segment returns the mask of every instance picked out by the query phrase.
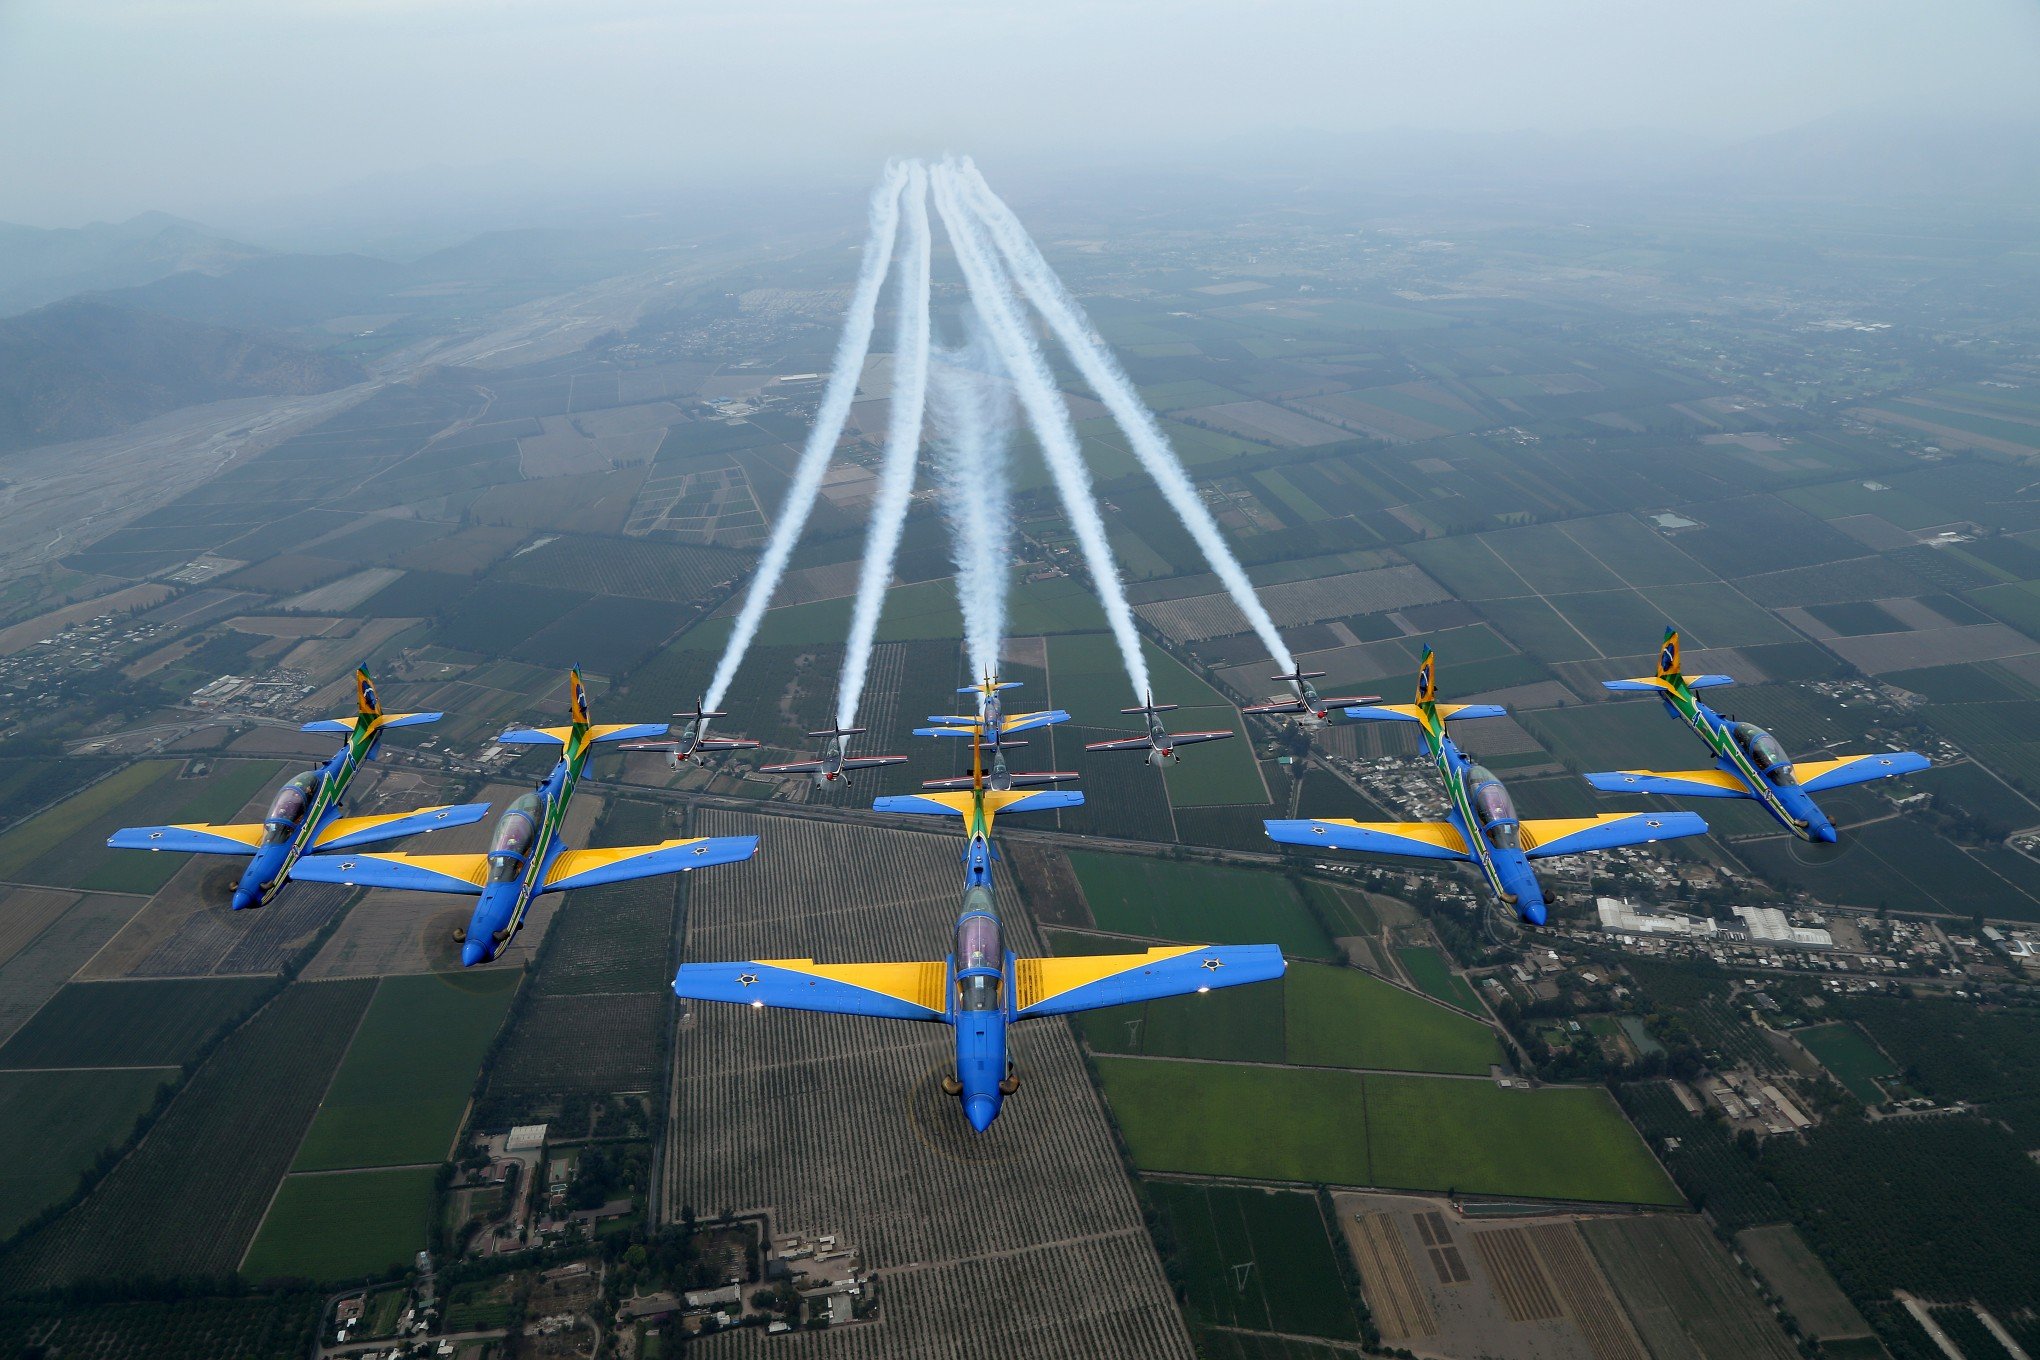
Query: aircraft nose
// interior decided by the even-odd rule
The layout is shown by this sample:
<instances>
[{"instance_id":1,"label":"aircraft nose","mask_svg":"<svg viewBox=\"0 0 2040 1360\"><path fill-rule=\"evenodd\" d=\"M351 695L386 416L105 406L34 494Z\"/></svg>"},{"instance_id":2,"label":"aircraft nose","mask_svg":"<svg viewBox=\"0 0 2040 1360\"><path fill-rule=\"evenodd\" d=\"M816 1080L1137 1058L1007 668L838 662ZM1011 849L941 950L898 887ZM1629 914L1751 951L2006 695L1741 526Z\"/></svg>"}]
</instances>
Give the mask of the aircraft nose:
<instances>
[{"instance_id":1,"label":"aircraft nose","mask_svg":"<svg viewBox=\"0 0 2040 1360\"><path fill-rule=\"evenodd\" d=\"M473 967L488 962L492 956L488 942L471 938L462 945L462 963L464 967Z\"/></svg>"},{"instance_id":2,"label":"aircraft nose","mask_svg":"<svg viewBox=\"0 0 2040 1360\"><path fill-rule=\"evenodd\" d=\"M1518 903L1519 914L1525 921L1538 926L1545 926L1547 918L1547 907L1543 901L1532 899L1520 899Z\"/></svg>"},{"instance_id":3,"label":"aircraft nose","mask_svg":"<svg viewBox=\"0 0 2040 1360\"><path fill-rule=\"evenodd\" d=\"M1817 843L1832 844L1837 842L1837 831L1831 821L1822 819L1812 823L1808 830L1810 840Z\"/></svg>"},{"instance_id":4,"label":"aircraft nose","mask_svg":"<svg viewBox=\"0 0 2040 1360\"><path fill-rule=\"evenodd\" d=\"M260 894L258 890L241 886L235 889L232 900L232 909L236 911L251 909L260 906Z\"/></svg>"},{"instance_id":5,"label":"aircraft nose","mask_svg":"<svg viewBox=\"0 0 2040 1360\"><path fill-rule=\"evenodd\" d=\"M986 1131L998 1114L998 1104L992 1097L985 1095L972 1095L965 1102L965 1115L975 1131L980 1132Z\"/></svg>"}]
</instances>

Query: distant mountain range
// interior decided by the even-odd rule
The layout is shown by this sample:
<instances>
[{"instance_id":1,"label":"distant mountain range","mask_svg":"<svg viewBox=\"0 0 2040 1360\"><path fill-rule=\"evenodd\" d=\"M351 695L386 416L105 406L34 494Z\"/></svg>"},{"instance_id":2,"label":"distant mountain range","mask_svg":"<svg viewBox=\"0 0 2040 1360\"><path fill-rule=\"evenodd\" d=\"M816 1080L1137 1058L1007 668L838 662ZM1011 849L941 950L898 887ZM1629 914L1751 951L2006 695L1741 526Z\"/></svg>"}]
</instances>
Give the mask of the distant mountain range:
<instances>
[{"instance_id":1,"label":"distant mountain range","mask_svg":"<svg viewBox=\"0 0 2040 1360\"><path fill-rule=\"evenodd\" d=\"M106 434L182 406L237 397L316 393L362 380L366 373L351 360L310 351L279 339L111 304L102 300L80 297L0 321L0 452Z\"/></svg>"},{"instance_id":2,"label":"distant mountain range","mask_svg":"<svg viewBox=\"0 0 2040 1360\"><path fill-rule=\"evenodd\" d=\"M0 316L28 310L81 293L146 284L183 270L218 271L265 254L260 248L230 239L203 226L160 213L146 213L120 223L96 223L84 227L48 230L0 223Z\"/></svg>"}]
</instances>

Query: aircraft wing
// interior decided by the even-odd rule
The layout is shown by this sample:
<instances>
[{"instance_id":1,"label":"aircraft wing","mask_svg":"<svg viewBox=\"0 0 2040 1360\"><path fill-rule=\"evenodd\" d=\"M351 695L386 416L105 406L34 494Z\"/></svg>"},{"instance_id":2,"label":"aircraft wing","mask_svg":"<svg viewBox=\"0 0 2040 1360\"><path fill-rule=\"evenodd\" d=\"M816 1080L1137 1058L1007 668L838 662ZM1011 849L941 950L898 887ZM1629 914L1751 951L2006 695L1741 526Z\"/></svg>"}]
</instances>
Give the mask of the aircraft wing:
<instances>
[{"instance_id":1,"label":"aircraft wing","mask_svg":"<svg viewBox=\"0 0 2040 1360\"><path fill-rule=\"evenodd\" d=\"M1170 735L1174 744L1179 745L1194 744L1230 738L1237 734L1231 729L1219 730L1175 733Z\"/></svg>"},{"instance_id":2,"label":"aircraft wing","mask_svg":"<svg viewBox=\"0 0 2040 1360\"><path fill-rule=\"evenodd\" d=\"M1887 752L1871 755L1849 756L1813 761L1795 762L1795 771L1801 788L1809 794L1883 778L1913 773L1929 768L1931 763L1928 758L1912 752Z\"/></svg>"},{"instance_id":3,"label":"aircraft wing","mask_svg":"<svg viewBox=\"0 0 2040 1360\"><path fill-rule=\"evenodd\" d=\"M755 836L673 839L649 845L563 851L550 865L540 892L558 892L748 860L756 853L760 839Z\"/></svg>"},{"instance_id":4,"label":"aircraft wing","mask_svg":"<svg viewBox=\"0 0 2040 1360\"><path fill-rule=\"evenodd\" d=\"M1421 722L1421 713L1415 705L1397 705L1348 707L1344 709L1345 717L1358 720ZM1437 704L1436 709L1439 718L1466 720L1507 716L1507 710L1501 706L1488 704Z\"/></svg>"},{"instance_id":5,"label":"aircraft wing","mask_svg":"<svg viewBox=\"0 0 2040 1360\"><path fill-rule=\"evenodd\" d=\"M1049 710L1006 716L1002 720L1000 730L1002 736L1068 722L1071 714L1062 710Z\"/></svg>"},{"instance_id":6,"label":"aircraft wing","mask_svg":"<svg viewBox=\"0 0 2040 1360\"><path fill-rule=\"evenodd\" d=\"M814 773L825 769L825 762L818 760L810 760L762 766L757 768L759 773Z\"/></svg>"},{"instance_id":7,"label":"aircraft wing","mask_svg":"<svg viewBox=\"0 0 2040 1360\"><path fill-rule=\"evenodd\" d=\"M756 740L728 738L701 738L692 743L691 749L695 751L750 749L758 747L760 743ZM687 742L669 739L665 740L630 740L618 749L630 751L664 752L690 749Z\"/></svg>"},{"instance_id":8,"label":"aircraft wing","mask_svg":"<svg viewBox=\"0 0 2040 1360\"><path fill-rule=\"evenodd\" d=\"M888 766L906 763L910 758L906 756L896 755L849 757L843 763L842 768L848 770L864 769Z\"/></svg>"},{"instance_id":9,"label":"aircraft wing","mask_svg":"<svg viewBox=\"0 0 2040 1360\"><path fill-rule=\"evenodd\" d=\"M416 855L395 852L367 854L337 852L302 856L292 868L291 877L296 880L337 883L356 886L474 895L480 895L489 864L485 853Z\"/></svg>"},{"instance_id":10,"label":"aircraft wing","mask_svg":"<svg viewBox=\"0 0 2040 1360\"><path fill-rule=\"evenodd\" d=\"M1241 713L1252 715L1260 715L1282 713L1299 713L1305 711L1305 705L1299 700L1293 698L1252 705L1242 706Z\"/></svg>"},{"instance_id":11,"label":"aircraft wing","mask_svg":"<svg viewBox=\"0 0 2040 1360\"><path fill-rule=\"evenodd\" d=\"M1583 818L1525 820L1519 823L1522 846L1527 859L1541 859L1703 834L1709 829L1703 819L1691 812L1605 814Z\"/></svg>"},{"instance_id":12,"label":"aircraft wing","mask_svg":"<svg viewBox=\"0 0 2040 1360\"><path fill-rule=\"evenodd\" d=\"M1091 751L1136 750L1151 747L1150 736L1142 736L1087 743L1084 749Z\"/></svg>"},{"instance_id":13,"label":"aircraft wing","mask_svg":"<svg viewBox=\"0 0 2040 1360\"><path fill-rule=\"evenodd\" d=\"M338 851L423 832L470 824L485 817L491 806L486 803L431 806L406 813L335 819L320 832L309 847L314 851Z\"/></svg>"},{"instance_id":14,"label":"aircraft wing","mask_svg":"<svg viewBox=\"0 0 2040 1360\"><path fill-rule=\"evenodd\" d=\"M1450 822L1365 823L1346 819L1264 820L1265 833L1280 843L1422 858L1465 860L1473 858L1458 827Z\"/></svg>"},{"instance_id":15,"label":"aircraft wing","mask_svg":"<svg viewBox=\"0 0 2040 1360\"><path fill-rule=\"evenodd\" d=\"M249 824L192 824L123 828L113 833L107 841L107 847L232 855L254 855L266 830L262 823Z\"/></svg>"},{"instance_id":16,"label":"aircraft wing","mask_svg":"<svg viewBox=\"0 0 2040 1360\"><path fill-rule=\"evenodd\" d=\"M1065 1014L1275 979L1283 974L1286 965L1278 945L1262 944L1233 946L1178 946L1155 948L1140 954L1015 959L1015 1018Z\"/></svg>"},{"instance_id":17,"label":"aircraft wing","mask_svg":"<svg viewBox=\"0 0 2040 1360\"><path fill-rule=\"evenodd\" d=\"M967 817L972 812L974 793L964 792L891 795L873 800L874 811L919 815ZM1045 789L1035 792L1005 791L987 791L984 795L987 814L1032 812L1082 806L1085 796L1079 791Z\"/></svg>"},{"instance_id":18,"label":"aircraft wing","mask_svg":"<svg viewBox=\"0 0 2040 1360\"><path fill-rule=\"evenodd\" d=\"M588 729L588 739L594 742L653 739L669 736L669 725L661 723L609 724L591 725ZM570 726L542 728L514 728L499 734L496 739L497 743L531 745L555 744L565 745L573 730Z\"/></svg>"},{"instance_id":19,"label":"aircraft wing","mask_svg":"<svg viewBox=\"0 0 2040 1360\"><path fill-rule=\"evenodd\" d=\"M1747 798L1755 796L1737 775L1718 768L1669 772L1638 770L1589 773L1584 777L1593 788L1609 792L1716 798Z\"/></svg>"},{"instance_id":20,"label":"aircraft wing","mask_svg":"<svg viewBox=\"0 0 2040 1360\"><path fill-rule=\"evenodd\" d=\"M683 999L719 1001L757 1006L917 1020L945 1019L948 965L944 962L839 964L821 964L803 958L738 962L682 964L674 981L674 992Z\"/></svg>"}]
</instances>

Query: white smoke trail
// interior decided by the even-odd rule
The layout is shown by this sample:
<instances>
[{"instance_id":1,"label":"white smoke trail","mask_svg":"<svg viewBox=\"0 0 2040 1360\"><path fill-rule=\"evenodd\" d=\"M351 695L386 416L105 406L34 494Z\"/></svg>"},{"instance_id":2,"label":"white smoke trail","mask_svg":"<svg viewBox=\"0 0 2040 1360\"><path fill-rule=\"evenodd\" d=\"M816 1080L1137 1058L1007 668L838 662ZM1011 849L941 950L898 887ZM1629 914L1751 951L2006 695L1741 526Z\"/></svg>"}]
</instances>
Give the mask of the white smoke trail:
<instances>
[{"instance_id":1,"label":"white smoke trail","mask_svg":"<svg viewBox=\"0 0 2040 1360\"><path fill-rule=\"evenodd\" d=\"M970 289L974 309L997 347L1004 367L1014 377L1021 406L1025 409L1091 573L1138 704L1147 702L1149 679L1140 640L1095 501L1091 481L1064 403L1036 341L1022 320L1008 284L967 205L961 201L955 168L946 162L934 171L935 202Z\"/></svg>"},{"instance_id":2,"label":"white smoke trail","mask_svg":"<svg viewBox=\"0 0 2040 1360\"><path fill-rule=\"evenodd\" d=\"M923 428L930 364L930 242L926 168L917 161L910 166L904 197L905 230L899 286L891 404L884 456L861 568L843 674L839 681L836 726L854 727L877 629L910 502Z\"/></svg>"},{"instance_id":3,"label":"white smoke trail","mask_svg":"<svg viewBox=\"0 0 2040 1360\"><path fill-rule=\"evenodd\" d=\"M936 431L936 472L948 516L971 680L997 672L1009 581L1011 516L1009 445L1014 419L1010 383L981 331L964 351L948 351L933 372L930 393Z\"/></svg>"},{"instance_id":4,"label":"white smoke trail","mask_svg":"<svg viewBox=\"0 0 2040 1360\"><path fill-rule=\"evenodd\" d=\"M1294 672L1298 666L1267 611L1259 601L1250 578L1225 541L1180 460L1129 379L1011 210L991 189L973 163L965 157L955 177L958 197L968 202L991 236L1017 284L1044 318L1128 438L1137 457L1189 531L1225 587L1283 671Z\"/></svg>"},{"instance_id":5,"label":"white smoke trail","mask_svg":"<svg viewBox=\"0 0 2040 1360\"><path fill-rule=\"evenodd\" d=\"M889 266L899 220L899 196L908 176L905 167L891 164L871 200L869 234L831 372L801 458L703 703L716 710L739 668L806 522L843 428L869 348L878 297Z\"/></svg>"}]
</instances>

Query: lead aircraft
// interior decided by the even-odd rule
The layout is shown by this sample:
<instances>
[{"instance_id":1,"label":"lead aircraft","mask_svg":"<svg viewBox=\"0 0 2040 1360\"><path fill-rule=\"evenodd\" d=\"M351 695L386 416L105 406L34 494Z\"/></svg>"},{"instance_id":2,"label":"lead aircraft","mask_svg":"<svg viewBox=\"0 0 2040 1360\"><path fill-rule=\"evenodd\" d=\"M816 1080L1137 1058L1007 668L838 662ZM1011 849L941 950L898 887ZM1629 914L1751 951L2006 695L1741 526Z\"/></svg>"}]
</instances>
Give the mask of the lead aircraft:
<instances>
[{"instance_id":1,"label":"lead aircraft","mask_svg":"<svg viewBox=\"0 0 2040 1360\"><path fill-rule=\"evenodd\" d=\"M276 793L262 822L253 824L189 824L118 829L108 840L108 847L246 856L251 860L232 893L232 909L239 911L268 905L309 851L337 851L478 821L488 812L488 803L430 806L409 813L343 818L345 794L361 764L375 757L384 730L435 722L444 715L438 712L384 714L368 671L356 669L357 712L352 717L320 720L303 725L302 732L342 734L343 746L322 765L293 777Z\"/></svg>"},{"instance_id":2,"label":"lead aircraft","mask_svg":"<svg viewBox=\"0 0 2040 1360\"><path fill-rule=\"evenodd\" d=\"M1590 785L1602 791L1697 797L1754 799L1793 835L1814 843L1834 843L1838 836L1832 820L1811 800L1812 793L1928 769L1930 760L1916 753L1895 751L1794 762L1774 736L1753 724L1726 718L1694 696L1696 690L1733 684L1733 677L1719 674L1683 675L1678 630L1666 629L1655 676L1602 682L1612 692L1656 692L1667 710L1699 735L1716 758L1713 768L1670 772L1635 770L1588 773Z\"/></svg>"},{"instance_id":3,"label":"lead aircraft","mask_svg":"<svg viewBox=\"0 0 2040 1360\"><path fill-rule=\"evenodd\" d=\"M767 774L800 773L812 774L817 788L840 780L846 785L851 783L850 772L905 763L909 757L893 755L853 757L848 754L849 739L868 731L861 727L842 728L838 727L808 732L809 737L826 737L828 741L820 759L762 766L758 772Z\"/></svg>"},{"instance_id":4,"label":"lead aircraft","mask_svg":"<svg viewBox=\"0 0 2040 1360\"><path fill-rule=\"evenodd\" d=\"M1531 861L1706 833L1706 823L1694 813L1610 814L1584 818L1521 820L1505 788L1492 772L1466 757L1446 733L1446 720L1506 717L1506 710L1493 704L1437 704L1435 656L1427 647L1419 665L1414 704L1346 708L1351 719L1418 723L1449 800L1446 821L1367 824L1347 819L1265 821L1266 834L1280 843L1475 863L1492 894L1524 921L1541 926L1547 921L1547 905Z\"/></svg>"},{"instance_id":5,"label":"lead aircraft","mask_svg":"<svg viewBox=\"0 0 2040 1360\"><path fill-rule=\"evenodd\" d=\"M299 878L363 886L478 896L468 927L455 933L465 967L492 962L521 928L531 903L541 894L691 870L751 858L759 844L756 836L671 839L650 845L574 850L565 848L560 835L565 814L595 743L657 736L664 724L593 725L579 671L569 675L571 723L565 727L511 729L497 736L500 743L530 745L559 744L562 758L535 790L520 797L500 816L486 853L434 855L386 854L307 856L298 867Z\"/></svg>"},{"instance_id":6,"label":"lead aircraft","mask_svg":"<svg viewBox=\"0 0 2040 1360\"><path fill-rule=\"evenodd\" d=\"M923 736L982 739L983 743L996 753L1002 745L1018 745L1006 739L1022 732L1070 721L1069 713L1060 709L1011 714L1005 713L1002 695L1006 691L1021 687L1022 682L1001 682L993 675L986 675L978 684L959 688L957 694L977 696L978 712L974 715L931 715L927 721L936 726L914 729L914 735Z\"/></svg>"},{"instance_id":7,"label":"lead aircraft","mask_svg":"<svg viewBox=\"0 0 2040 1360\"><path fill-rule=\"evenodd\" d=\"M1172 945L1138 954L1017 959L1006 946L993 898L993 821L999 814L1078 806L1084 799L1079 791L998 791L986 787L982 765L983 739L973 739L973 787L967 792L891 796L875 800L875 810L962 817L967 831L962 899L948 958L930 962L825 964L807 958L684 964L675 979L675 993L685 999L945 1023L955 1030L955 1068L942 1084L946 1093L957 1098L972 1129L986 1131L1019 1083L1005 1044L1011 1023L1267 980L1281 975L1285 967L1278 945Z\"/></svg>"}]
</instances>

